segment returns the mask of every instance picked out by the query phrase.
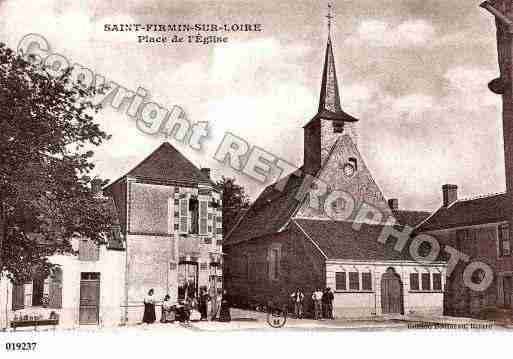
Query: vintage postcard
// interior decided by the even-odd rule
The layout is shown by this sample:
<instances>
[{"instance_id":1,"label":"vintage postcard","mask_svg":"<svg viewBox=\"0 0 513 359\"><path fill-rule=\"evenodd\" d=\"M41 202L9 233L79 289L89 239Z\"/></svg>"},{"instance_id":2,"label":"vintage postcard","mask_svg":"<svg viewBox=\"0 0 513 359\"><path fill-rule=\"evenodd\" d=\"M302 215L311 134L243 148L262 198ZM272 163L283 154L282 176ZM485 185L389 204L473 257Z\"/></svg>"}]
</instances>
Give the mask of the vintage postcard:
<instances>
[{"instance_id":1,"label":"vintage postcard","mask_svg":"<svg viewBox=\"0 0 513 359\"><path fill-rule=\"evenodd\" d=\"M275 342L276 355L338 356L333 340L357 346L341 353L358 356L362 347L380 356L390 337L416 339L403 354L433 346L439 348L450 336L500 338L513 328L513 0L281 0L225 0L221 1L179 0L0 0L0 352L3 358L17 352L82 354L101 346L105 355L144 354L148 348L163 356L172 348L175 355L203 355L236 348L250 357L271 347L258 344ZM376 345L358 337L363 332L372 332Z\"/></svg>"}]
</instances>

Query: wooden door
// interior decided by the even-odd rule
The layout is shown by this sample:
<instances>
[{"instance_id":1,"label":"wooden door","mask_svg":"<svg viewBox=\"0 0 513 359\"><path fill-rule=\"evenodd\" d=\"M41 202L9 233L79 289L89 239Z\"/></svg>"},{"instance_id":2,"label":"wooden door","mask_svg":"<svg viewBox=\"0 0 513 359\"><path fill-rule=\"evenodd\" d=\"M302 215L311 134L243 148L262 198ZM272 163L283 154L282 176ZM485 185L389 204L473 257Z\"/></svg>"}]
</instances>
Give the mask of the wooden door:
<instances>
[{"instance_id":1,"label":"wooden door","mask_svg":"<svg viewBox=\"0 0 513 359\"><path fill-rule=\"evenodd\" d=\"M100 279L100 273L82 273L80 285L80 296L79 319L79 324L98 324L99 322Z\"/></svg>"},{"instance_id":2,"label":"wooden door","mask_svg":"<svg viewBox=\"0 0 513 359\"><path fill-rule=\"evenodd\" d=\"M382 277L381 282L381 305L383 314L403 314L403 295L402 284L400 278L395 271L391 268L389 268Z\"/></svg>"}]
</instances>

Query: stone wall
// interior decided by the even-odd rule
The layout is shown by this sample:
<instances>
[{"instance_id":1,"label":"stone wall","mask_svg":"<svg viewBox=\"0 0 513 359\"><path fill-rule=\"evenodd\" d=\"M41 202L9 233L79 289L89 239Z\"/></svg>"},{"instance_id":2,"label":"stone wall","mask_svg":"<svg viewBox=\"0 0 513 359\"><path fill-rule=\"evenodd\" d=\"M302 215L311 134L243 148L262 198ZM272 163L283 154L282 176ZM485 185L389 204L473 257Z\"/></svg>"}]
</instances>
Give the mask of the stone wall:
<instances>
[{"instance_id":1,"label":"stone wall","mask_svg":"<svg viewBox=\"0 0 513 359\"><path fill-rule=\"evenodd\" d=\"M298 231L297 227L293 226L286 231L225 248L226 254L225 264L228 271L225 276L227 290L238 304L245 306L253 306L261 304L266 304L270 301L276 304L290 304L289 296L296 288L300 288L305 294L305 307L307 311L311 310L311 295L316 287L321 287L325 281L324 259L313 245ZM279 248L281 255L279 275L277 280L271 279L268 272L268 251L272 248Z\"/></svg>"}]
</instances>

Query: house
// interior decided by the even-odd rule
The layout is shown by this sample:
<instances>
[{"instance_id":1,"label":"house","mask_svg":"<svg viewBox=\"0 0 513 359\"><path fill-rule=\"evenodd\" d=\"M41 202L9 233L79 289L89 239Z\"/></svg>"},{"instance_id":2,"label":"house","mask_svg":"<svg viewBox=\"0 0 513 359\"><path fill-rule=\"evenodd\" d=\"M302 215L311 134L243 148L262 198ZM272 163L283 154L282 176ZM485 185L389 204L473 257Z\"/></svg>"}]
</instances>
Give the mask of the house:
<instances>
[{"instance_id":1,"label":"house","mask_svg":"<svg viewBox=\"0 0 513 359\"><path fill-rule=\"evenodd\" d=\"M513 76L512 57L513 43L511 35L513 31L513 3L508 0L488 0L480 5L495 16L497 29L497 40L500 77L493 80L488 85L491 91L502 96L503 110L502 120L503 126L506 192L467 199L458 199L458 185L450 184L442 185L442 205L428 218L417 226L416 232L429 234L435 237L442 243L447 244L469 256L470 260L480 261L488 265L493 270L494 280L485 290L478 291L468 288L464 282L462 265L457 267L447 280L445 310L449 315L480 316L491 309L499 310L503 309L512 310L513 280L513 262L511 242L512 235L513 203L513 93L512 80Z\"/></svg>"},{"instance_id":2,"label":"house","mask_svg":"<svg viewBox=\"0 0 513 359\"><path fill-rule=\"evenodd\" d=\"M216 188L210 177L210 170L206 168L198 169L170 144L164 143L132 170L105 188L104 193L114 199L119 216L126 243L126 256L122 318L124 322L139 322L143 314L143 299L150 288L154 289L156 297L161 301L167 293L178 300L198 293L200 287L208 288L212 296L220 292L222 287L222 192Z\"/></svg>"},{"instance_id":3,"label":"house","mask_svg":"<svg viewBox=\"0 0 513 359\"><path fill-rule=\"evenodd\" d=\"M57 265L52 274L46 277L39 274L36 267L31 281L14 285L4 276L0 281L0 302L2 309L0 316L0 326L5 329L13 320L39 316L43 319L48 319L54 313L59 319L59 327L74 327L80 324L91 324L112 325L120 323L120 307L123 294L124 270L125 263L124 242L119 223L115 220L109 231L104 234L105 240L99 245L83 237L75 236L70 240L74 253L56 253L47 258L50 262ZM113 201L101 195L101 180L92 180L92 189L96 194L99 206L104 206L111 212L113 219L117 217ZM41 245L46 245L37 234L27 234Z\"/></svg>"},{"instance_id":4,"label":"house","mask_svg":"<svg viewBox=\"0 0 513 359\"><path fill-rule=\"evenodd\" d=\"M485 291L475 291L466 286L463 279L463 266L456 266L453 272L447 279L445 312L450 315L463 316L479 316L482 310L492 307L506 307L511 308L513 291L511 245L509 222L511 210L511 203L508 196L504 193L494 194L467 199L458 199L456 185L444 185L442 189L443 199L442 206L416 228L417 232L431 235L438 239L440 243L452 246L469 257L471 261L479 261L487 264L493 269L495 280Z\"/></svg>"},{"instance_id":5,"label":"house","mask_svg":"<svg viewBox=\"0 0 513 359\"><path fill-rule=\"evenodd\" d=\"M76 253L64 254L55 254L49 257L49 261L60 266L48 279L35 275L32 281L19 285L13 285L5 278L0 281L1 326L6 328L14 319L39 315L47 319L53 311L59 318L59 325L63 327L73 327L85 324L107 326L141 322L143 315L143 299L150 288L154 288L156 299L160 302L167 293L177 300L197 294L200 287L206 287L214 298L222 289L222 192L216 189L210 178L210 170L205 168L200 170L168 143L164 143L132 170L102 190L96 181L94 190L98 195L99 206L104 202L118 219L110 232L105 234L106 242L99 244L77 236L70 241Z\"/></svg>"},{"instance_id":6,"label":"house","mask_svg":"<svg viewBox=\"0 0 513 359\"><path fill-rule=\"evenodd\" d=\"M288 304L290 294L298 287L305 293L307 310L312 308L310 296L315 289L329 287L335 291L334 310L336 317L369 317L387 314L431 313L442 314L446 264L440 257L430 263L420 263L412 259L408 250L396 251L393 244L377 242L382 233L405 231L405 226L415 226L430 214L426 212L400 210L396 199L386 201L358 149L356 130L357 119L341 109L331 35L329 35L325 55L318 112L304 127L304 162L301 168L264 190L225 239L225 287L237 305L250 307L269 304ZM328 191L319 207L312 206L311 195L304 195L305 185L312 177L327 185ZM358 216L359 210L365 206L370 206L384 218L377 223ZM346 200L328 201L329 195L338 192L347 194ZM349 200L354 210L347 211Z\"/></svg>"}]
</instances>

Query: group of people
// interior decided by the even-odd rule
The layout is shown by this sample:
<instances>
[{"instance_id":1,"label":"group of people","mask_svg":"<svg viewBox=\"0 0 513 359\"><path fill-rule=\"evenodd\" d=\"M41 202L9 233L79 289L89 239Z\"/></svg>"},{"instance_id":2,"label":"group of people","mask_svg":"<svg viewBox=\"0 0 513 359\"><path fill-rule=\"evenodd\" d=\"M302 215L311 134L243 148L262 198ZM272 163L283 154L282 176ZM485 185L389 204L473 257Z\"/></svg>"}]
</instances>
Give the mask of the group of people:
<instances>
[{"instance_id":1,"label":"group of people","mask_svg":"<svg viewBox=\"0 0 513 359\"><path fill-rule=\"evenodd\" d=\"M163 323L176 322L184 322L204 320L216 320L219 313L219 321L227 322L231 320L229 300L226 291L223 291L223 295L219 298L220 302L220 307L218 311L216 302L209 294L207 289L203 287L196 298L195 293L190 293L185 300L172 301L170 295L166 293L161 306L161 317L160 321ZM154 295L154 290L152 287L144 299L144 306L143 323L150 324L156 322L156 312L155 310L157 302ZM209 305L211 309L209 319Z\"/></svg>"},{"instance_id":2,"label":"group of people","mask_svg":"<svg viewBox=\"0 0 513 359\"><path fill-rule=\"evenodd\" d=\"M321 319L334 319L333 310L333 305L334 295L330 287L323 289L317 288L312 294L311 298L313 302L314 315L314 319L318 320ZM290 296L293 303L295 317L302 320L304 313L304 302L305 296L303 292L298 288Z\"/></svg>"}]
</instances>

